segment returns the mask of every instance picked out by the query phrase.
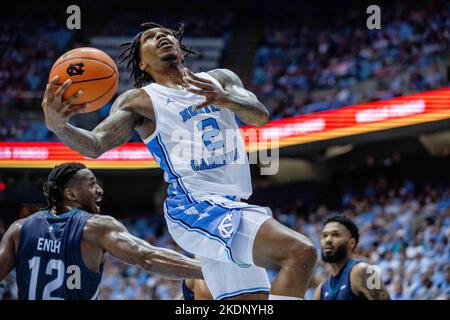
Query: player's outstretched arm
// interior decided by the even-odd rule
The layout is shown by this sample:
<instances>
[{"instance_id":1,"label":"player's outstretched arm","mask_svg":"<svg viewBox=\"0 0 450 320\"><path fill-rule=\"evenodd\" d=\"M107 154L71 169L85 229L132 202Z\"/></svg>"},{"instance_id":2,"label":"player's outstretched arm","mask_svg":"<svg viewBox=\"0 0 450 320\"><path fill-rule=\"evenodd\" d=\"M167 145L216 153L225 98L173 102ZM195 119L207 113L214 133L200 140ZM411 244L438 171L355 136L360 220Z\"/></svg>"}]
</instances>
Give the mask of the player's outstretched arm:
<instances>
[{"instance_id":1,"label":"player's outstretched arm","mask_svg":"<svg viewBox=\"0 0 450 320\"><path fill-rule=\"evenodd\" d=\"M381 274L378 267L373 265L370 265L366 263L359 263L352 269L350 277L351 277L351 283L352 291L356 294L364 296L370 300L390 300L390 296L382 280Z\"/></svg>"},{"instance_id":2,"label":"player's outstretched arm","mask_svg":"<svg viewBox=\"0 0 450 320\"><path fill-rule=\"evenodd\" d=\"M119 259L129 264L137 265L147 270L172 279L197 278L203 278L200 266L198 262L172 250L152 246L147 242L130 234L124 225L112 217L100 215L96 215L88 220L87 227L84 232L89 233L89 237L94 236L97 240L99 246Z\"/></svg>"},{"instance_id":3,"label":"player's outstretched arm","mask_svg":"<svg viewBox=\"0 0 450 320\"><path fill-rule=\"evenodd\" d=\"M71 148L88 157L96 158L105 152L126 142L132 137L134 128L140 120L140 116L129 110L131 105L138 103L142 103L142 95L139 89L129 90L118 97L111 108L110 115L93 130L91 131L75 127L69 123L69 119L76 114L82 112L87 105L73 105L74 101L83 93L81 90L63 102L62 96L72 82L69 78L55 93L54 91L55 84L58 80L57 75L47 86L44 95L42 106L45 116L45 122L48 129L56 134L62 142Z\"/></svg>"},{"instance_id":4,"label":"player's outstretched arm","mask_svg":"<svg viewBox=\"0 0 450 320\"><path fill-rule=\"evenodd\" d=\"M0 280L1 282L11 271L15 266L16 260L16 247L18 243L20 236L21 227L24 219L22 219L15 222L11 225L3 236L0 243Z\"/></svg>"},{"instance_id":5,"label":"player's outstretched arm","mask_svg":"<svg viewBox=\"0 0 450 320\"><path fill-rule=\"evenodd\" d=\"M255 94L245 89L241 79L233 72L227 69L217 69L207 72L212 76L219 81L223 89L218 87L211 81L197 76L185 68L185 78L187 83L198 88L196 89L191 87L187 89L192 92L206 97L206 101L200 105L195 107L197 108L212 104L219 107L224 107L231 110L245 123L253 125L263 125L268 122L270 115L266 108L257 98Z\"/></svg>"}]
</instances>

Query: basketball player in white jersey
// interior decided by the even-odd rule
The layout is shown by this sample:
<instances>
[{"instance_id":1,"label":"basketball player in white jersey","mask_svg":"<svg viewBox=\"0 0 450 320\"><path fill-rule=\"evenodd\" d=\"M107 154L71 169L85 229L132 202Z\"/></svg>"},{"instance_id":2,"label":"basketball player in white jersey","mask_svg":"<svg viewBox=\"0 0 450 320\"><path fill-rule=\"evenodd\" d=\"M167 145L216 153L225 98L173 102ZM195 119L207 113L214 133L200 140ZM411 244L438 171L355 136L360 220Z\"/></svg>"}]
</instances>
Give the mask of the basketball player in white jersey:
<instances>
[{"instance_id":1,"label":"basketball player in white jersey","mask_svg":"<svg viewBox=\"0 0 450 320\"><path fill-rule=\"evenodd\" d=\"M122 55L135 81L135 88L122 93L114 102L109 116L90 132L70 125L68 120L86 107L72 104L83 92L78 92L63 102L61 96L71 83L67 81L54 93L57 76L47 86L42 104L47 127L58 136L64 144L86 156L96 158L105 152L127 142L136 130L160 166L165 172L165 180L170 184L164 209L169 231L176 242L185 250L199 257L206 282L215 299L302 299L307 289L317 257L316 249L310 240L273 219L269 208L252 205L239 201L250 197L252 188L247 157L235 117L250 125L264 125L269 119L268 111L255 95L245 89L239 77L230 70L220 69L194 74L183 66L184 58L183 52L193 53L181 43L183 27L176 30L166 28L154 23L144 23L145 31L138 33L131 42L124 44L126 48ZM264 267L278 269L278 274L271 285ZM187 159L180 156L179 148L193 150L191 158ZM231 139L226 139L226 130L234 130L235 136ZM190 133L190 138L180 137L179 132Z\"/></svg>"}]
</instances>

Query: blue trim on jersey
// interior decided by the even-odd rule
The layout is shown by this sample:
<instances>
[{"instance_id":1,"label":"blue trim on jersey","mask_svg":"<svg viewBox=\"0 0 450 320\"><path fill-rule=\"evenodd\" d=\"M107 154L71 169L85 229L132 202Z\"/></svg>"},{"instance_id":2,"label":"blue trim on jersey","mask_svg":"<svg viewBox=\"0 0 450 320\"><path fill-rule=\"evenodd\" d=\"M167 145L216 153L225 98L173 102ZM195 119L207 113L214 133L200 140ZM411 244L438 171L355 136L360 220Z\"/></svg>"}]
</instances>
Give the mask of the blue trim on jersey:
<instances>
[{"instance_id":1,"label":"blue trim on jersey","mask_svg":"<svg viewBox=\"0 0 450 320\"><path fill-rule=\"evenodd\" d=\"M169 219L173 222L177 224L186 230L196 232L212 240L215 240L220 242L225 248L228 256L231 261L238 265L241 265L233 259L231 252L231 249L227 246L227 242L225 241L221 238L215 235L208 232L208 231L198 227L192 227L188 225L181 219L177 219L169 215L169 209L167 203L165 203L166 209L166 214Z\"/></svg>"},{"instance_id":2,"label":"blue trim on jersey","mask_svg":"<svg viewBox=\"0 0 450 320\"><path fill-rule=\"evenodd\" d=\"M202 229L198 228L194 228L190 227L183 223L183 221L178 219L174 219L174 218L167 214L168 217L172 222L177 224L183 228L189 231L198 233L212 240L215 240L220 242L225 248L228 256L231 261L238 265L239 265L232 257L230 248L225 244L227 243L223 241L220 238L213 235Z\"/></svg>"},{"instance_id":3,"label":"blue trim on jersey","mask_svg":"<svg viewBox=\"0 0 450 320\"><path fill-rule=\"evenodd\" d=\"M170 160L169 153L163 142L161 137L159 133L156 137L158 143L162 149L165 159L173 175L176 176L176 179L180 187L183 191L188 197L191 202L195 202L194 201L190 196L188 191L182 180L180 175L177 174L173 165Z\"/></svg>"},{"instance_id":4,"label":"blue trim on jersey","mask_svg":"<svg viewBox=\"0 0 450 320\"><path fill-rule=\"evenodd\" d=\"M218 203L213 202L210 200L205 200L205 202L206 202L212 206L216 206L220 207L224 209L231 210L235 209L237 208L226 207L225 205Z\"/></svg>"},{"instance_id":5,"label":"blue trim on jersey","mask_svg":"<svg viewBox=\"0 0 450 320\"><path fill-rule=\"evenodd\" d=\"M199 202L196 201L192 202L190 200L185 194L183 194L178 196L172 197L168 197L165 202L169 208L169 204L166 203L169 202L171 203L170 207L173 209L175 209L181 206L189 206L194 204L198 204Z\"/></svg>"},{"instance_id":6,"label":"blue trim on jersey","mask_svg":"<svg viewBox=\"0 0 450 320\"><path fill-rule=\"evenodd\" d=\"M69 217L70 215L74 214L80 210L79 208L73 208L71 210L59 215L53 215L47 210L44 211L45 216L49 218L58 219Z\"/></svg>"},{"instance_id":7,"label":"blue trim on jersey","mask_svg":"<svg viewBox=\"0 0 450 320\"><path fill-rule=\"evenodd\" d=\"M168 165L167 160L164 154L162 149L157 140L157 136L154 137L154 138L147 143L147 147L149 148L151 153L152 153L154 158L158 158L160 161L160 165L163 170L169 175L169 179L172 180L172 179L176 179L176 177L171 170L171 169Z\"/></svg>"},{"instance_id":8,"label":"blue trim on jersey","mask_svg":"<svg viewBox=\"0 0 450 320\"><path fill-rule=\"evenodd\" d=\"M179 177L172 168L169 158L165 152L164 152L162 144L159 138L159 134L147 143L147 147L152 154L154 158L158 158L160 163L159 164L162 169L167 173L171 186L175 186L175 189L178 194L187 194L187 191L183 187L182 182ZM170 191L169 194L170 197Z\"/></svg>"},{"instance_id":9,"label":"blue trim on jersey","mask_svg":"<svg viewBox=\"0 0 450 320\"><path fill-rule=\"evenodd\" d=\"M215 202L214 200L210 199L206 200L203 200L213 206L218 206L224 209L230 210L243 209L243 208L258 207L256 206L247 204L242 206L237 207L239 208L227 206L226 204ZM230 199L227 197L226 197L226 198Z\"/></svg>"},{"instance_id":10,"label":"blue trim on jersey","mask_svg":"<svg viewBox=\"0 0 450 320\"><path fill-rule=\"evenodd\" d=\"M270 288L264 287L256 287L258 288L253 288L238 290L233 292L227 293L222 294L215 298L217 300L219 300L229 298L231 297L249 293L262 292L270 292Z\"/></svg>"}]
</instances>

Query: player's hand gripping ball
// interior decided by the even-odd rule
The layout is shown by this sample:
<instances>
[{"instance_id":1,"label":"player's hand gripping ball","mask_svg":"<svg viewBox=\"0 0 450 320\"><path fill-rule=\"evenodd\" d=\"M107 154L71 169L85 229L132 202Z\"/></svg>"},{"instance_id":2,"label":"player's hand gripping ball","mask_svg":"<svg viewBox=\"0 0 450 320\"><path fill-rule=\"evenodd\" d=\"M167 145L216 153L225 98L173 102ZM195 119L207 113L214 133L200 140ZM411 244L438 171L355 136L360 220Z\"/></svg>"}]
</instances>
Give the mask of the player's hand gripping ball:
<instances>
[{"instance_id":1,"label":"player's hand gripping ball","mask_svg":"<svg viewBox=\"0 0 450 320\"><path fill-rule=\"evenodd\" d=\"M74 101L74 105L79 105L88 104L86 108L81 112L92 112L104 106L114 95L117 89L119 77L117 67L112 58L104 52L95 48L85 47L81 47L67 52L57 59L50 72L49 79L49 83L57 75L59 78L54 88L55 92L66 80L71 79L72 83L63 94L63 100L65 100L82 89L83 93Z\"/></svg>"}]
</instances>

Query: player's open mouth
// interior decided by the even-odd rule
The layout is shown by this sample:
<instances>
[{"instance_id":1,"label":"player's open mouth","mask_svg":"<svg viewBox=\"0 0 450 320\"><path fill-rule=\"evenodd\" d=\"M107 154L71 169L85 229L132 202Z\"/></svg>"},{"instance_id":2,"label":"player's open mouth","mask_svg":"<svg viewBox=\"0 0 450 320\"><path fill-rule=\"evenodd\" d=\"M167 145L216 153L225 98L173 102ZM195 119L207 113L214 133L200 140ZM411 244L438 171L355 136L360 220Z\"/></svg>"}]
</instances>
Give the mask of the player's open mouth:
<instances>
[{"instance_id":1,"label":"player's open mouth","mask_svg":"<svg viewBox=\"0 0 450 320\"><path fill-rule=\"evenodd\" d=\"M102 198L100 198L96 200L95 205L97 210L100 211L100 203L102 200Z\"/></svg>"},{"instance_id":2,"label":"player's open mouth","mask_svg":"<svg viewBox=\"0 0 450 320\"><path fill-rule=\"evenodd\" d=\"M173 45L172 44L169 40L163 39L165 40L163 40L158 44L158 48L160 49L165 48L167 48Z\"/></svg>"}]
</instances>

